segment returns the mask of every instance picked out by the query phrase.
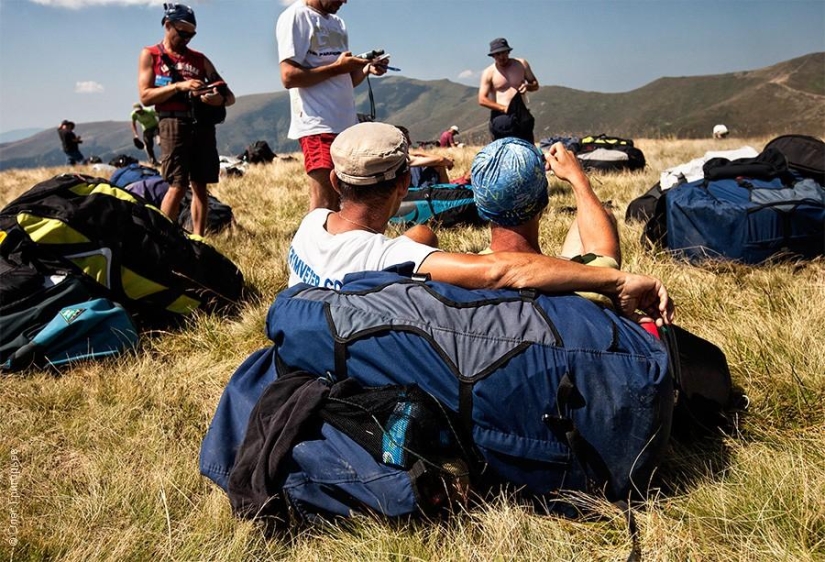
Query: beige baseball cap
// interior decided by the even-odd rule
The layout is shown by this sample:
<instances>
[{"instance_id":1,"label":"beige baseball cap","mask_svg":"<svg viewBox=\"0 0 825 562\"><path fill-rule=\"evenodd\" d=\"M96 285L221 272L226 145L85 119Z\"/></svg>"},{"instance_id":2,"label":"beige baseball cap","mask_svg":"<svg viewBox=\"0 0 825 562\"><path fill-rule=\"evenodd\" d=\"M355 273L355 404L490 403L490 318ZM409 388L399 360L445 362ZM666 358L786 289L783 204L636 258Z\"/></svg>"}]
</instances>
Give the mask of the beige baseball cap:
<instances>
[{"instance_id":1,"label":"beige baseball cap","mask_svg":"<svg viewBox=\"0 0 825 562\"><path fill-rule=\"evenodd\" d=\"M345 130L336 137L330 148L331 157L335 167L335 174L341 181L358 186L371 185L396 178L407 170L408 156L408 145L402 132L395 126L383 123L365 122L354 125Z\"/></svg>"}]
</instances>

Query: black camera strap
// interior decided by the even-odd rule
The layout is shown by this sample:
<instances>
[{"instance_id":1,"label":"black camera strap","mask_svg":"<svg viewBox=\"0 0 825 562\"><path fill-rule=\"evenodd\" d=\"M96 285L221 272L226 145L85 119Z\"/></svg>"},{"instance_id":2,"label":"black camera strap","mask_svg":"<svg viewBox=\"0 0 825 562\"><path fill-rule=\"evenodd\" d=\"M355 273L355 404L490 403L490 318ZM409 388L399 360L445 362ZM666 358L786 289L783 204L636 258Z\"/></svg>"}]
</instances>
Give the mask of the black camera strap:
<instances>
[{"instance_id":1,"label":"black camera strap","mask_svg":"<svg viewBox=\"0 0 825 562\"><path fill-rule=\"evenodd\" d=\"M161 59L169 69L169 73L173 83L182 82L186 80L184 78L178 70L175 63L167 53L162 43L158 43L157 47L158 47L160 53ZM187 104L190 108L190 113L192 110L191 98L183 92L177 92L172 98L178 97L180 101Z\"/></svg>"},{"instance_id":2,"label":"black camera strap","mask_svg":"<svg viewBox=\"0 0 825 562\"><path fill-rule=\"evenodd\" d=\"M161 58L166 65L169 69L170 77L172 78L172 82L175 83L185 81L183 77L177 69L176 65L166 51L162 43L158 43L157 46L160 52Z\"/></svg>"},{"instance_id":3,"label":"black camera strap","mask_svg":"<svg viewBox=\"0 0 825 562\"><path fill-rule=\"evenodd\" d=\"M370 81L370 76L369 71L366 76L366 80L368 85L368 93L370 104L370 121L375 121L376 116L376 112L373 92Z\"/></svg>"}]
</instances>

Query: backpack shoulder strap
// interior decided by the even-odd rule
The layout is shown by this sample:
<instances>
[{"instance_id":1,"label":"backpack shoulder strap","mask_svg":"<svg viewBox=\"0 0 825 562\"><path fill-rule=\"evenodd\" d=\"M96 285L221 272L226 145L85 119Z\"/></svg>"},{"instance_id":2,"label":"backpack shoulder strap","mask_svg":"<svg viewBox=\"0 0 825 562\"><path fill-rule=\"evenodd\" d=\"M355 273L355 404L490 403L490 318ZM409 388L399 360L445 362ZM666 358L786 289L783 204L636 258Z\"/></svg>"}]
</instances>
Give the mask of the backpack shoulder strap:
<instances>
[{"instance_id":1,"label":"backpack shoulder strap","mask_svg":"<svg viewBox=\"0 0 825 562\"><path fill-rule=\"evenodd\" d=\"M183 77L177 69L175 64L169 56L162 44L163 43L158 43L156 46L164 63L169 67L171 77L173 82L179 82L184 81Z\"/></svg>"}]
</instances>

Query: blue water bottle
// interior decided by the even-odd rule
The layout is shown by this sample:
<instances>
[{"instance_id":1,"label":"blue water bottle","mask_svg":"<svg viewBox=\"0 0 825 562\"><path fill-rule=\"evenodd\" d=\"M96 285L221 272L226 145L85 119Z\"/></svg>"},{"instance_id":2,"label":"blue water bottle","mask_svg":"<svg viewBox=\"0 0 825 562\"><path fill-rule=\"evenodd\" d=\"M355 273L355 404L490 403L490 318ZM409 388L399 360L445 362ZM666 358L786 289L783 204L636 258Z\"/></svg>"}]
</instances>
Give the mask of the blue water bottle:
<instances>
[{"instance_id":1,"label":"blue water bottle","mask_svg":"<svg viewBox=\"0 0 825 562\"><path fill-rule=\"evenodd\" d=\"M410 414L412 407L412 402L400 401L396 405L392 413L388 419L382 442L382 459L385 464L392 465L404 468L407 456L404 447L406 446L407 432L410 421Z\"/></svg>"}]
</instances>

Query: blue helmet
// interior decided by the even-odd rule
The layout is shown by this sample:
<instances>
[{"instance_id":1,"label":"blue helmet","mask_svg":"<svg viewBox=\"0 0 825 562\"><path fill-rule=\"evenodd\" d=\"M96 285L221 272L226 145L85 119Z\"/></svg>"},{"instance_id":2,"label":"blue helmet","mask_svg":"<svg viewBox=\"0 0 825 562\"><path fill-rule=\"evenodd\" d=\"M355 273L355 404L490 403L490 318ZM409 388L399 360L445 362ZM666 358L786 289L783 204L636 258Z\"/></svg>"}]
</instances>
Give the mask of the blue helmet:
<instances>
[{"instance_id":1,"label":"blue helmet","mask_svg":"<svg viewBox=\"0 0 825 562\"><path fill-rule=\"evenodd\" d=\"M162 19L162 26L167 21L175 22L176 21L182 21L190 24L196 26L196 20L194 12L189 6L171 3L164 3L164 15Z\"/></svg>"}]
</instances>

